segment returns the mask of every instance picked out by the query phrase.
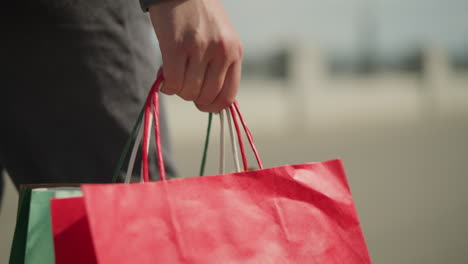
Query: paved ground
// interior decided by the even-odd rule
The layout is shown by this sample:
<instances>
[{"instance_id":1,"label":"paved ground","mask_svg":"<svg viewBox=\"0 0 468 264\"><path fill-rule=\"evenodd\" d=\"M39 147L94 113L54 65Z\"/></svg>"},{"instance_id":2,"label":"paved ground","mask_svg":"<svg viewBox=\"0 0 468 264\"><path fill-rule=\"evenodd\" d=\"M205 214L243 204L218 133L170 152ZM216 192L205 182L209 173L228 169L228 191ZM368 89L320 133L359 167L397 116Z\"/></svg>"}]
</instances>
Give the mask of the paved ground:
<instances>
[{"instance_id":1,"label":"paved ground","mask_svg":"<svg viewBox=\"0 0 468 264\"><path fill-rule=\"evenodd\" d=\"M277 133L268 133L254 134L265 164L269 167L274 166L323 160L339 156L343 158L371 255L374 263L385 264L409 264L468 263L468 256L466 252L468 241L468 201L466 189L468 185L468 173L466 167L468 160L468 115L456 117L408 122L389 122L382 124L372 123L329 128L317 128L312 131L291 131L287 134ZM201 139L204 135L198 135L191 138L174 138L174 151L182 176L192 176L196 174L201 152ZM6 263L8 254L15 214L17 196L9 184L0 216L0 263ZM216 151L214 140L210 156L209 172L215 173Z\"/></svg>"}]
</instances>

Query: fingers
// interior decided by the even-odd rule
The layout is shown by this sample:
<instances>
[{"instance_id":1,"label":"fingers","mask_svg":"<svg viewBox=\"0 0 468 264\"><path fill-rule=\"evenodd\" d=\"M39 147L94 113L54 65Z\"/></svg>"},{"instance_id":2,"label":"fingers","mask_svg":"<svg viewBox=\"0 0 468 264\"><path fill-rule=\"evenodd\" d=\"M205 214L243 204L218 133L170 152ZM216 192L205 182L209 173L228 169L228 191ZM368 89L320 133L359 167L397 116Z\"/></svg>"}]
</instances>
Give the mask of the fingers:
<instances>
[{"instance_id":1,"label":"fingers","mask_svg":"<svg viewBox=\"0 0 468 264\"><path fill-rule=\"evenodd\" d=\"M188 65L184 77L183 85L181 90L177 94L183 99L187 101L194 101L198 99L200 95L204 81L207 64L203 59L203 55L199 53L189 58Z\"/></svg>"},{"instance_id":2,"label":"fingers","mask_svg":"<svg viewBox=\"0 0 468 264\"><path fill-rule=\"evenodd\" d=\"M222 89L227 72L229 67L228 63L219 60L214 62L210 63L206 71L205 78L202 89L200 95L195 102L198 105L206 106L212 104L215 100L217 96Z\"/></svg>"},{"instance_id":3,"label":"fingers","mask_svg":"<svg viewBox=\"0 0 468 264\"><path fill-rule=\"evenodd\" d=\"M220 91L212 103L205 105L200 104L196 103L197 108L201 111L208 112L218 112L232 104L234 102L239 86L241 75L241 61L237 61L230 65L226 73L225 78Z\"/></svg>"},{"instance_id":4,"label":"fingers","mask_svg":"<svg viewBox=\"0 0 468 264\"><path fill-rule=\"evenodd\" d=\"M187 62L187 57L181 53L177 54L173 53L166 56L163 55L163 66L164 64L163 71L165 80L161 88L161 92L162 92L168 95L178 94L182 89L184 80L185 70Z\"/></svg>"},{"instance_id":5,"label":"fingers","mask_svg":"<svg viewBox=\"0 0 468 264\"><path fill-rule=\"evenodd\" d=\"M164 93L170 95L176 94L186 101L193 101L199 110L206 112L218 112L232 104L238 91L241 75L241 59L242 55L241 51L236 53L225 45L216 45L214 49L209 50L197 47L188 50L192 52L177 51L178 54L187 54L184 56L175 57L172 53L166 52L170 58L177 58L173 60L165 60L163 56L165 82L161 90Z\"/></svg>"},{"instance_id":6,"label":"fingers","mask_svg":"<svg viewBox=\"0 0 468 264\"><path fill-rule=\"evenodd\" d=\"M159 41L159 44L163 58L165 81L161 91L169 95L176 94L187 101L192 101L203 111L217 112L232 103L239 87L242 55L242 45L241 41L220 1L161 1L156 5L151 5L149 9L152 24Z\"/></svg>"}]
</instances>

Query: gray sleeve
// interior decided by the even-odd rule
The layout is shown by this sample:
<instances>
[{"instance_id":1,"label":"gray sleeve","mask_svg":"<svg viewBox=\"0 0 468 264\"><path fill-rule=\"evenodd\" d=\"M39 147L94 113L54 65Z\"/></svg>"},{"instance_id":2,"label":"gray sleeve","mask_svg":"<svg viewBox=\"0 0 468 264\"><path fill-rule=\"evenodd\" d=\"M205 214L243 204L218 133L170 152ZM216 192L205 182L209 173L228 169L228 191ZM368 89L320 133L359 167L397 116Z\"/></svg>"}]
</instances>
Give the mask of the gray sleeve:
<instances>
[{"instance_id":1,"label":"gray sleeve","mask_svg":"<svg viewBox=\"0 0 468 264\"><path fill-rule=\"evenodd\" d=\"M153 4L158 2L160 0L138 0L140 1L140 5L143 11L146 12L149 10L149 6Z\"/></svg>"}]
</instances>

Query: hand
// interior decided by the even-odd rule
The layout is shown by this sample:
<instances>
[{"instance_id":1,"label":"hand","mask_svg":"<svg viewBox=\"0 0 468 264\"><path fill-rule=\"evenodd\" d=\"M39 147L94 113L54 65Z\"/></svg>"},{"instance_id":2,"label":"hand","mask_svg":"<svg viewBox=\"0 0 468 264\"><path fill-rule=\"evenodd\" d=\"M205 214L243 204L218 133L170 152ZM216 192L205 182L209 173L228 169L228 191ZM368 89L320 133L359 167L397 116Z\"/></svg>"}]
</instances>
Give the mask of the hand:
<instances>
[{"instance_id":1,"label":"hand","mask_svg":"<svg viewBox=\"0 0 468 264\"><path fill-rule=\"evenodd\" d=\"M241 75L241 63L243 52L241 42L236 32L219 0L164 0L152 5L149 10L154 29L159 40L162 56L165 81L161 91L166 94L176 94L185 100L194 102L198 109L205 112L218 112L232 104L238 91Z\"/></svg>"}]
</instances>

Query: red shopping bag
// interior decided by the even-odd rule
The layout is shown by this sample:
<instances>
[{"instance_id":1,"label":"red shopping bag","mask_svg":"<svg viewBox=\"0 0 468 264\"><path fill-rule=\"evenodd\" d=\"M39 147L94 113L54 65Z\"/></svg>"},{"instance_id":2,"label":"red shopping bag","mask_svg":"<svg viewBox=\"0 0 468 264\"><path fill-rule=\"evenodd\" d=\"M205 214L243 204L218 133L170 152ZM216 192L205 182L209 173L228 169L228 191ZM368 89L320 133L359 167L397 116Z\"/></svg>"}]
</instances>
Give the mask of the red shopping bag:
<instances>
[{"instance_id":1,"label":"red shopping bag","mask_svg":"<svg viewBox=\"0 0 468 264\"><path fill-rule=\"evenodd\" d=\"M54 240L55 262L57 264L80 264L85 263L90 264L97 263L90 231L85 207L83 197L73 197L73 198L51 199L51 208L52 230Z\"/></svg>"},{"instance_id":2,"label":"red shopping bag","mask_svg":"<svg viewBox=\"0 0 468 264\"><path fill-rule=\"evenodd\" d=\"M83 187L94 244L99 263L370 263L364 240L340 160L333 160L327 162L289 166L243 173L197 178L172 180L164 182L124 185L87 185Z\"/></svg>"},{"instance_id":3,"label":"red shopping bag","mask_svg":"<svg viewBox=\"0 0 468 264\"><path fill-rule=\"evenodd\" d=\"M247 165L236 116L240 118L261 170L204 177L166 180L163 166L159 166L162 181L149 183L148 158L149 124L152 105L154 112L156 147L159 165L164 164L159 139L158 87L162 79L158 79L146 103L142 154L144 183L122 184L88 184L82 186L86 213L97 262L101 264L122 263L371 263L342 163L339 159L322 162L263 169L251 136L236 104L230 108L239 140L245 169ZM53 217L54 228L62 219Z\"/></svg>"}]
</instances>

